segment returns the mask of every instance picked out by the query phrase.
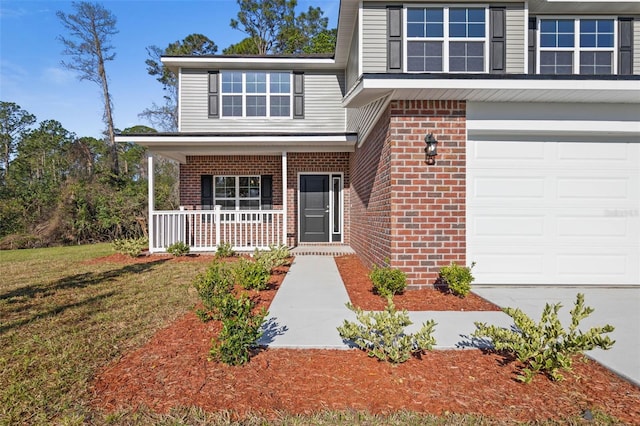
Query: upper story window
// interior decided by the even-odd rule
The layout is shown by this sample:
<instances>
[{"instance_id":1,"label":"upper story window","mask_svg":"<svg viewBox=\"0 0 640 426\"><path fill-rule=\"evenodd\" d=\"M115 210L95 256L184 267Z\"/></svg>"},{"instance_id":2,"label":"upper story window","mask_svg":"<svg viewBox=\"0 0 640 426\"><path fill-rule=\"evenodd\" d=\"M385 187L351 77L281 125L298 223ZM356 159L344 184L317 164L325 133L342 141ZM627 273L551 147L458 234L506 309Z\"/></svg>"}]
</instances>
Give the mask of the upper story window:
<instances>
[{"instance_id":1,"label":"upper story window","mask_svg":"<svg viewBox=\"0 0 640 426\"><path fill-rule=\"evenodd\" d=\"M582 19L572 18L548 19L544 18L539 20L539 74L615 74L616 62L615 48L616 32L615 19L604 19L586 18Z\"/></svg>"},{"instance_id":2,"label":"upper story window","mask_svg":"<svg viewBox=\"0 0 640 426\"><path fill-rule=\"evenodd\" d=\"M488 44L487 35L488 9L483 7L423 7L423 8L406 8L406 63L407 71L414 72L488 72L487 54Z\"/></svg>"},{"instance_id":3,"label":"upper story window","mask_svg":"<svg viewBox=\"0 0 640 426\"><path fill-rule=\"evenodd\" d=\"M221 74L221 83L220 88L222 117L291 117L291 72L272 72L224 71Z\"/></svg>"}]
</instances>

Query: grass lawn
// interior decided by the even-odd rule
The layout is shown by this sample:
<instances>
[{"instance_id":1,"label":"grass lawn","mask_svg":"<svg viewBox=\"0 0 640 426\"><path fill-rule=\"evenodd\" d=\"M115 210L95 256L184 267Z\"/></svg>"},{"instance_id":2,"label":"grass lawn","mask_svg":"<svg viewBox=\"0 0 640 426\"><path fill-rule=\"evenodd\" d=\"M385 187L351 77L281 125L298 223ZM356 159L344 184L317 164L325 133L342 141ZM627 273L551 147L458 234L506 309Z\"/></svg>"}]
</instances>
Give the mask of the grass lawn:
<instances>
[{"instance_id":1,"label":"grass lawn","mask_svg":"<svg viewBox=\"0 0 640 426\"><path fill-rule=\"evenodd\" d=\"M127 264L85 261L113 253L109 244L0 252L0 424L125 424L129 425L166 424L235 424L230 413L206 413L194 407L177 408L168 414L156 414L141 406L140 410L107 414L92 409L90 383L99 368L116 360L131 349L141 346L157 331L191 308L198 298L191 286L192 279L208 265L203 262L174 262L163 259L148 263ZM405 412L397 413L386 417L354 412L322 411L314 415L296 416L285 413L275 424L299 425L406 424L491 424L489 420L471 416L449 415L442 417ZM257 416L244 419L240 424L261 425L267 422ZM567 419L566 424L581 424L580 419Z\"/></svg>"}]
</instances>

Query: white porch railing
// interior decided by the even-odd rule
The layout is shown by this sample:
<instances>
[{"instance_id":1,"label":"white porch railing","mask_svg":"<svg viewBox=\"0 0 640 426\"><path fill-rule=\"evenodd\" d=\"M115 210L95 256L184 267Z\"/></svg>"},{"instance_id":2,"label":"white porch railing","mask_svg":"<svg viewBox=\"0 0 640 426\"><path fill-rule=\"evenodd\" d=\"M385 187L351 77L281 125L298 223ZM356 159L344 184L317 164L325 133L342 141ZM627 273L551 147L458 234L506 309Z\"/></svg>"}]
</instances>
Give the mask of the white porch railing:
<instances>
[{"instance_id":1,"label":"white porch railing","mask_svg":"<svg viewBox=\"0 0 640 426\"><path fill-rule=\"evenodd\" d=\"M191 251L216 251L219 244L224 243L230 243L234 250L243 250L266 249L272 244L277 245L285 243L284 238L285 220L283 211L275 210L222 210L218 208L213 210L152 211L151 215L149 238L150 252L163 252L170 245L181 241L188 245Z\"/></svg>"}]
</instances>

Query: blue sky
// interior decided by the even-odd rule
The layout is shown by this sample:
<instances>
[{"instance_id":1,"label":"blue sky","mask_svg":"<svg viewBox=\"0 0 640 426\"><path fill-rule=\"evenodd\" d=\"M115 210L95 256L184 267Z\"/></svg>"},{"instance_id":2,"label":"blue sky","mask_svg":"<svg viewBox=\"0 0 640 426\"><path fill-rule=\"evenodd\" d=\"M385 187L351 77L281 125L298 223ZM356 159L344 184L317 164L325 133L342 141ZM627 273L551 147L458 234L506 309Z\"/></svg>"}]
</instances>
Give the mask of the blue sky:
<instances>
[{"instance_id":1,"label":"blue sky","mask_svg":"<svg viewBox=\"0 0 640 426\"><path fill-rule=\"evenodd\" d=\"M75 73L61 66L61 61L69 59L62 54L63 46L56 38L66 32L55 12L73 13L72 2L60 0L0 0L0 101L14 102L37 117L38 122L51 119L61 122L63 127L79 136L101 137L103 131L101 89L93 82L79 81ZM114 106L114 124L120 130L138 124L149 124L138 118L138 114L154 103L162 104L162 86L148 73L144 62L148 57L145 47L156 45L162 48L193 33L203 33L217 44L219 53L227 46L244 38L244 33L229 27L229 20L237 16L238 8L236 0L107 0L99 2L116 16L119 33L112 38L116 58L106 64ZM329 20L329 27L336 27L339 0L298 0L298 9L305 10L310 6L320 6Z\"/></svg>"}]
</instances>

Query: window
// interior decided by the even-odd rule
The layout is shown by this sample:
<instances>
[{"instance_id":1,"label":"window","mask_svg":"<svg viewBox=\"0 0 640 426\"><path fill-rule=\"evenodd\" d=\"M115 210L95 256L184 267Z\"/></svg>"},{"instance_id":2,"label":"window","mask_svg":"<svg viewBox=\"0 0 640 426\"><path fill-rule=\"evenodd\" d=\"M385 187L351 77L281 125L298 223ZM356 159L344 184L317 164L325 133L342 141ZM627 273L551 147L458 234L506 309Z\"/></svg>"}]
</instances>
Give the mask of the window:
<instances>
[{"instance_id":1,"label":"window","mask_svg":"<svg viewBox=\"0 0 640 426\"><path fill-rule=\"evenodd\" d=\"M222 71L221 76L221 105L222 117L291 117L291 72L262 72Z\"/></svg>"},{"instance_id":2,"label":"window","mask_svg":"<svg viewBox=\"0 0 640 426\"><path fill-rule=\"evenodd\" d=\"M560 18L562 19L540 19L539 32L539 74L612 74L615 70L615 19L592 19Z\"/></svg>"},{"instance_id":3,"label":"window","mask_svg":"<svg viewBox=\"0 0 640 426\"><path fill-rule=\"evenodd\" d=\"M407 71L422 72L487 72L486 51L488 47L487 36L487 8L458 7L429 7L425 8L406 8Z\"/></svg>"},{"instance_id":4,"label":"window","mask_svg":"<svg viewBox=\"0 0 640 426\"><path fill-rule=\"evenodd\" d=\"M220 205L223 210L256 210L260 209L261 202L260 189L260 176L216 176L214 180L214 205Z\"/></svg>"}]
</instances>

